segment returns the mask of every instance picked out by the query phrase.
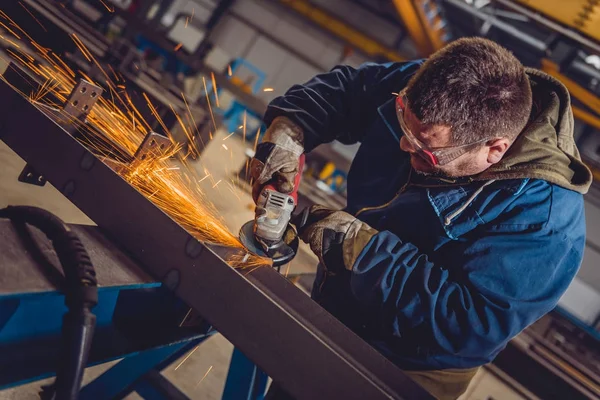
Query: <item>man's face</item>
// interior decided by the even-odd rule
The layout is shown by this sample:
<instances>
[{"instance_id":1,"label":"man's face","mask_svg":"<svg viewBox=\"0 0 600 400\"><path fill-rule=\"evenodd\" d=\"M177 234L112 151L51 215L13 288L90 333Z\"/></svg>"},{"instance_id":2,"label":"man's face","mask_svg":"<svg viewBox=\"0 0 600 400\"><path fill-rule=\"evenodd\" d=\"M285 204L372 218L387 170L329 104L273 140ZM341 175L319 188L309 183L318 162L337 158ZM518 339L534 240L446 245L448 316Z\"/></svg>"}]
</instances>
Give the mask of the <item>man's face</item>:
<instances>
[{"instance_id":1,"label":"man's face","mask_svg":"<svg viewBox=\"0 0 600 400\"><path fill-rule=\"evenodd\" d=\"M474 148L450 162L444 165L438 166L434 166L421 156L407 138L403 136L400 141L400 148L411 154L411 164L414 170L419 173L429 175L438 175L452 177L458 177L474 175L482 172L494 163L499 161L507 148L497 157L490 157L490 152L494 146L491 146L486 143L474 146ZM430 125L422 124L409 108L406 108L403 117L407 127L414 136L428 148L431 149L454 146L451 140L451 131L450 127L439 125ZM502 141L503 139L495 139Z\"/></svg>"}]
</instances>

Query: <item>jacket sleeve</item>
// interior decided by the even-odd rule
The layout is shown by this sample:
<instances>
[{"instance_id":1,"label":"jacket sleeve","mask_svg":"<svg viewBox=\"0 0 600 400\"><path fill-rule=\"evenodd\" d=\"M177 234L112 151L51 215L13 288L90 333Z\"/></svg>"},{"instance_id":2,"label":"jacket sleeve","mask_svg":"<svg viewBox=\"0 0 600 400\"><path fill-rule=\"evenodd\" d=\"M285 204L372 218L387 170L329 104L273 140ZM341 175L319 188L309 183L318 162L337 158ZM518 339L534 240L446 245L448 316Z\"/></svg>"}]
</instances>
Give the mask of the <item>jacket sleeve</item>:
<instances>
[{"instance_id":1,"label":"jacket sleeve","mask_svg":"<svg viewBox=\"0 0 600 400\"><path fill-rule=\"evenodd\" d=\"M412 62L378 64L370 63L364 64L357 69L349 66L337 66L329 72L316 76L304 84L292 86L284 95L276 98L270 103L265 114L264 121L268 126L277 116L286 116L304 129L304 147L307 152L320 144L338 140L346 144L352 144L360 141L366 129L376 115L377 108L392 97L394 92L401 91L423 61Z\"/></svg>"},{"instance_id":2,"label":"jacket sleeve","mask_svg":"<svg viewBox=\"0 0 600 400\"><path fill-rule=\"evenodd\" d=\"M451 354L478 357L501 349L508 340L553 308L573 278L581 262L585 238L574 244L561 233L544 231L526 234L489 232L478 235L478 239L462 241L436 264L412 244L403 241L386 230L373 236L354 263L350 280L351 290L360 305L372 317L372 327L386 335L417 337L424 347L443 349Z\"/></svg>"}]
</instances>

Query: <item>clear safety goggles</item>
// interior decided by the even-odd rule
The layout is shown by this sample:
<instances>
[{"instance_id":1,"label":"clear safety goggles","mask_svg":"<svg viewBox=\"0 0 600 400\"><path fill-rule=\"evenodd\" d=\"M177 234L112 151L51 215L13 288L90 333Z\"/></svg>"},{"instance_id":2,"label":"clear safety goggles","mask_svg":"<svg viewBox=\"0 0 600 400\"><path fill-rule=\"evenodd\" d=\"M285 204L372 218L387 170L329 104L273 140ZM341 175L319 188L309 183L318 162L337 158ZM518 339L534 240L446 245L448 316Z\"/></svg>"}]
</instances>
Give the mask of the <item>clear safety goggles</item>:
<instances>
[{"instance_id":1,"label":"clear safety goggles","mask_svg":"<svg viewBox=\"0 0 600 400\"><path fill-rule=\"evenodd\" d=\"M458 146L430 148L423 143L412 134L407 125L404 118L404 114L407 103L407 99L404 93L400 93L397 97L396 102L396 110L399 123L404 135L419 156L433 166L439 166L447 164L476 147L490 140L486 139Z\"/></svg>"}]
</instances>

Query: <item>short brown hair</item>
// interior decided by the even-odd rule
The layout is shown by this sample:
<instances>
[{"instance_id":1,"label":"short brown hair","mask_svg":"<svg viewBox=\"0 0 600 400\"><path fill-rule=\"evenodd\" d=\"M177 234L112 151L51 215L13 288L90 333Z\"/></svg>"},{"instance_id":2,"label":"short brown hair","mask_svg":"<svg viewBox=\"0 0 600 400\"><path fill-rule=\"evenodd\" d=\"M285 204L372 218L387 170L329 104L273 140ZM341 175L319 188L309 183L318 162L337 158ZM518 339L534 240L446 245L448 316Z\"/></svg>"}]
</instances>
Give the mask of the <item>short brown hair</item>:
<instances>
[{"instance_id":1,"label":"short brown hair","mask_svg":"<svg viewBox=\"0 0 600 400\"><path fill-rule=\"evenodd\" d=\"M523 66L510 51L489 40L480 38L462 38L451 43L431 56L411 79L408 84L406 93L410 110L424 124L451 126L453 144L458 145L499 137L505 137L514 140L526 125L530 115L532 104L532 94L529 80Z\"/></svg>"}]
</instances>

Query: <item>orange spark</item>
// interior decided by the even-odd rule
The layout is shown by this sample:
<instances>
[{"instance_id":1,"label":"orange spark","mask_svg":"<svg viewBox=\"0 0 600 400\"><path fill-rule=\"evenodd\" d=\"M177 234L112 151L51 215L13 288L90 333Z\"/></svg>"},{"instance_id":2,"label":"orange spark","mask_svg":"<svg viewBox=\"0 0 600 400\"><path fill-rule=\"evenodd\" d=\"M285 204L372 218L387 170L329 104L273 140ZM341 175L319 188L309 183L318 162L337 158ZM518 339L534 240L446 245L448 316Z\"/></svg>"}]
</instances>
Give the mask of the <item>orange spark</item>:
<instances>
[{"instance_id":1,"label":"orange spark","mask_svg":"<svg viewBox=\"0 0 600 400\"><path fill-rule=\"evenodd\" d=\"M21 5L21 6L42 28L45 32L48 32L44 25L34 16L24 4L20 1L19 0L19 5Z\"/></svg>"},{"instance_id":2,"label":"orange spark","mask_svg":"<svg viewBox=\"0 0 600 400\"><path fill-rule=\"evenodd\" d=\"M228 76L232 76L232 72L231 65L229 65L227 66L228 70Z\"/></svg>"},{"instance_id":3,"label":"orange spark","mask_svg":"<svg viewBox=\"0 0 600 400\"><path fill-rule=\"evenodd\" d=\"M216 132L217 128L215 120L210 101L207 89L206 81L204 77L204 75L202 78L205 92L208 106L211 117L213 124L214 129ZM212 138L212 133L209 132L210 136L211 140Z\"/></svg>"},{"instance_id":4,"label":"orange spark","mask_svg":"<svg viewBox=\"0 0 600 400\"><path fill-rule=\"evenodd\" d=\"M220 108L219 99L218 94L216 81L215 76L213 72L211 72L211 76L213 87L213 91L215 96L216 104L217 107Z\"/></svg>"},{"instance_id":5,"label":"orange spark","mask_svg":"<svg viewBox=\"0 0 600 400\"><path fill-rule=\"evenodd\" d=\"M15 47L16 48L20 48L20 46L16 43L8 39L1 35L0 34L0 38L5 41L9 43Z\"/></svg>"},{"instance_id":6,"label":"orange spark","mask_svg":"<svg viewBox=\"0 0 600 400\"><path fill-rule=\"evenodd\" d=\"M64 71L68 73L72 78L75 78L75 72L58 56L54 53L51 53L51 54L56 60L64 69Z\"/></svg>"},{"instance_id":7,"label":"orange spark","mask_svg":"<svg viewBox=\"0 0 600 400\"><path fill-rule=\"evenodd\" d=\"M255 139L253 150L255 153L257 148L259 138L261 133L261 128L259 125L259 127L256 134Z\"/></svg>"},{"instance_id":8,"label":"orange spark","mask_svg":"<svg viewBox=\"0 0 600 400\"><path fill-rule=\"evenodd\" d=\"M222 144L222 147L226 150L228 150L228 147L224 144Z\"/></svg>"},{"instance_id":9,"label":"orange spark","mask_svg":"<svg viewBox=\"0 0 600 400\"><path fill-rule=\"evenodd\" d=\"M183 45L182 43L178 43L174 48L174 51L179 51L177 50L181 49L182 45Z\"/></svg>"},{"instance_id":10,"label":"orange spark","mask_svg":"<svg viewBox=\"0 0 600 400\"><path fill-rule=\"evenodd\" d=\"M223 180L220 180L216 182L212 187L213 188L214 188Z\"/></svg>"},{"instance_id":11,"label":"orange spark","mask_svg":"<svg viewBox=\"0 0 600 400\"><path fill-rule=\"evenodd\" d=\"M112 10L107 4L105 4L103 0L99 0L102 4L109 12L114 13L115 10L113 6Z\"/></svg>"},{"instance_id":12,"label":"orange spark","mask_svg":"<svg viewBox=\"0 0 600 400\"><path fill-rule=\"evenodd\" d=\"M244 110L243 119L243 143L245 143L246 137L247 112L248 111Z\"/></svg>"},{"instance_id":13,"label":"orange spark","mask_svg":"<svg viewBox=\"0 0 600 400\"><path fill-rule=\"evenodd\" d=\"M113 65L108 64L108 67L115 78L115 81L118 82L119 80L119 78L112 66Z\"/></svg>"},{"instance_id":14,"label":"orange spark","mask_svg":"<svg viewBox=\"0 0 600 400\"><path fill-rule=\"evenodd\" d=\"M77 36L74 32L73 34L70 35L73 40L88 62L91 62L92 57L91 55L83 43Z\"/></svg>"},{"instance_id":15,"label":"orange spark","mask_svg":"<svg viewBox=\"0 0 600 400\"><path fill-rule=\"evenodd\" d=\"M202 382L207 376L209 373L213 368L212 364L210 367L199 382L196 385L194 389L196 389Z\"/></svg>"},{"instance_id":16,"label":"orange spark","mask_svg":"<svg viewBox=\"0 0 600 400\"><path fill-rule=\"evenodd\" d=\"M189 352L187 356L175 367L175 371L184 364L199 347L199 345L193 349L193 350Z\"/></svg>"},{"instance_id":17,"label":"orange spark","mask_svg":"<svg viewBox=\"0 0 600 400\"><path fill-rule=\"evenodd\" d=\"M198 149L196 148L195 143L193 139L192 134L179 115L175 110L172 105L170 107L185 135L188 141L189 146L191 146L192 150L192 151L196 152L193 154L198 154L200 153Z\"/></svg>"},{"instance_id":18,"label":"orange spark","mask_svg":"<svg viewBox=\"0 0 600 400\"><path fill-rule=\"evenodd\" d=\"M264 87L263 92L273 92L274 90L273 88L269 87L265 88Z\"/></svg>"},{"instance_id":19,"label":"orange spark","mask_svg":"<svg viewBox=\"0 0 600 400\"><path fill-rule=\"evenodd\" d=\"M3 23L0 22L0 26L1 26L6 30L9 32L15 37L20 40L22 38L18 35L7 26Z\"/></svg>"},{"instance_id":20,"label":"orange spark","mask_svg":"<svg viewBox=\"0 0 600 400\"><path fill-rule=\"evenodd\" d=\"M179 155L182 146L173 144L150 153L144 160L135 160L128 164L114 154L133 156L150 129L150 125L134 105L124 85L117 86L76 34L70 35L73 41L88 61L98 67L106 79L106 97L100 97L84 123L64 113L61 107L77 84L75 72L54 53L38 44L0 10L0 19L7 21L30 40L29 44L39 57L35 58L18 50L7 49L7 52L15 63L37 77L42 84L32 89L31 93L21 93L26 98L44 108L39 108L61 123L70 123L80 134L79 141L108 163L117 166L116 170L124 179L199 241L219 244L244 251L243 246L237 237L229 231L213 204L209 201L199 185L205 179L210 178L215 189L221 181L215 182L207 171L203 179L197 178L195 170L189 167L184 157ZM271 264L270 260L258 256L236 253L227 258L227 262L234 268L252 268ZM142 93L153 116L167 135L171 137L171 133L146 94ZM176 111L172 109L180 125L191 137L191 130ZM92 78L78 71L87 80L98 86ZM119 75L111 69L114 79L119 82ZM184 96L189 116L189 120L194 121ZM211 110L215 132L217 127ZM16 37L15 32L8 30Z\"/></svg>"},{"instance_id":21,"label":"orange spark","mask_svg":"<svg viewBox=\"0 0 600 400\"><path fill-rule=\"evenodd\" d=\"M228 139L233 135L235 134L235 132L231 132L231 133L222 139L224 141Z\"/></svg>"},{"instance_id":22,"label":"orange spark","mask_svg":"<svg viewBox=\"0 0 600 400\"><path fill-rule=\"evenodd\" d=\"M201 142L203 147L205 146L201 135L198 129L198 127L192 113L188 103L183 93L181 91L181 95L187 110L189 116L196 131L197 135Z\"/></svg>"},{"instance_id":23,"label":"orange spark","mask_svg":"<svg viewBox=\"0 0 600 400\"><path fill-rule=\"evenodd\" d=\"M206 174L206 176L199 180L198 183L200 183L206 179L210 176L210 174Z\"/></svg>"}]
</instances>

